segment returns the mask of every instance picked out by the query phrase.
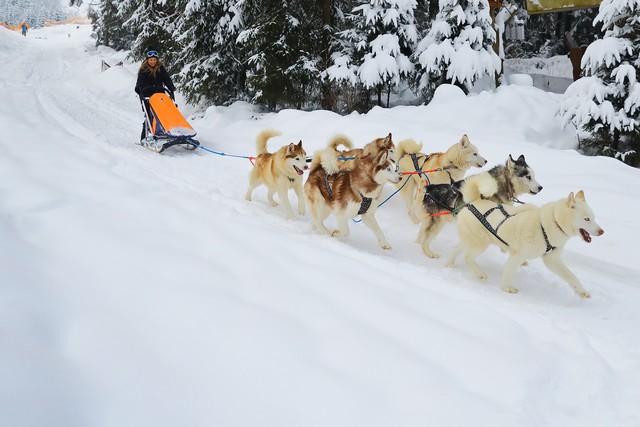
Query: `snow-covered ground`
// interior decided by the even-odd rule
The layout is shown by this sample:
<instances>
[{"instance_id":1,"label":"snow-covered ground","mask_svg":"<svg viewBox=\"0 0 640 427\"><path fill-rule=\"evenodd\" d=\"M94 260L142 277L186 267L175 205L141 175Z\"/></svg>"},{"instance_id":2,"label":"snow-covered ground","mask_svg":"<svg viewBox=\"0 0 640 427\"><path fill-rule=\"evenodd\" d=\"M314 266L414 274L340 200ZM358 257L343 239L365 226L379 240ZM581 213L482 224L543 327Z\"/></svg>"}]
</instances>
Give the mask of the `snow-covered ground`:
<instances>
[{"instance_id":1,"label":"snow-covered ground","mask_svg":"<svg viewBox=\"0 0 640 427\"><path fill-rule=\"evenodd\" d=\"M573 81L573 76L572 65L569 59L566 55L562 55L549 58L518 58L508 59L504 61L504 73L508 82L511 75L521 73L530 75L533 81L534 86L543 90L562 94Z\"/></svg>"},{"instance_id":2,"label":"snow-covered ground","mask_svg":"<svg viewBox=\"0 0 640 427\"><path fill-rule=\"evenodd\" d=\"M237 157L172 148L160 156L135 145L143 115L133 90L137 63L100 71L101 59L113 65L126 54L94 46L88 26L33 29L26 38L0 28L0 127L0 414L1 426L193 426L476 426L632 427L640 425L640 290L637 246L640 236L640 172L610 158L584 157L577 153L574 130L561 130L554 113L561 96L528 86L513 85L466 97L452 87L443 87L429 106L379 109L343 117L325 111L264 114L244 104L197 111L177 99L207 149ZM480 283L465 266L446 270L443 260L428 260L414 241L416 231L397 196L378 209L377 218L394 249L381 251L372 233L361 223L351 223L352 236L343 241L312 232L309 215L288 222L282 209L267 205L265 187L255 191L252 203L244 199L256 135L268 127L284 132L269 142L272 150L301 139L309 154L324 146L335 133L346 134L359 146L391 131L396 142L408 137L423 142L425 152L443 151L466 132L492 166L504 162L509 154L526 156L544 189L538 196L522 196L523 201L542 204L583 188L605 234L588 245L578 238L569 242L563 257L593 297L583 301L536 259L517 273L518 295L500 291L500 272L506 256L493 247L479 258L490 278ZM456 242L455 228L449 224L431 247L445 256Z\"/></svg>"}]
</instances>

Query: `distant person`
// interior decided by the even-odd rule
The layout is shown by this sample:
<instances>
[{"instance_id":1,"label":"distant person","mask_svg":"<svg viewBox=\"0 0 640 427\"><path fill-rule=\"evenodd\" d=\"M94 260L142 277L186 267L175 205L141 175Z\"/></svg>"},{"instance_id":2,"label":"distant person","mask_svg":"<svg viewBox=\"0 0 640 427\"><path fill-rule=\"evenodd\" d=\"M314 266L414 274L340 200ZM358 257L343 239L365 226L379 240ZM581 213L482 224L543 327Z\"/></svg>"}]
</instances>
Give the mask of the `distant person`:
<instances>
[{"instance_id":1,"label":"distant person","mask_svg":"<svg viewBox=\"0 0 640 427\"><path fill-rule=\"evenodd\" d=\"M21 27L22 35L26 37L29 26L28 22L26 21L24 21L21 25Z\"/></svg>"},{"instance_id":2,"label":"distant person","mask_svg":"<svg viewBox=\"0 0 640 427\"><path fill-rule=\"evenodd\" d=\"M161 61L159 60L157 51L153 50L149 50L146 55L147 59L142 63L139 69L136 82L135 91L139 96L141 100L145 105L147 113L151 112L147 101L144 99L156 93L163 93L167 92L173 101L175 101L174 95L175 87L169 75ZM146 136L146 130L144 122L140 140L143 140Z\"/></svg>"}]
</instances>

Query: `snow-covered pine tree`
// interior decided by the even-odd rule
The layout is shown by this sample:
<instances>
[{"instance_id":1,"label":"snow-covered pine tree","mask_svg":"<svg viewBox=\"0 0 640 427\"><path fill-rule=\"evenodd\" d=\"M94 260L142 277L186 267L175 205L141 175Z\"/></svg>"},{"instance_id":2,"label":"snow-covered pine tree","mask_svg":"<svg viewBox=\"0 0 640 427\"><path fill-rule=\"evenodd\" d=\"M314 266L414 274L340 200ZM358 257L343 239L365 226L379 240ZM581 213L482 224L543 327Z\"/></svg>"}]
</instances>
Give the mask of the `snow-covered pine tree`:
<instances>
[{"instance_id":1,"label":"snow-covered pine tree","mask_svg":"<svg viewBox=\"0 0 640 427\"><path fill-rule=\"evenodd\" d=\"M308 15L320 15L320 9L314 0L252 0L245 3L243 13L245 20L245 30L241 32L238 39L248 67L247 88L253 95L252 102L264 105L272 111L285 107L304 108L311 105L312 97L317 95L320 82L319 72L317 67L318 59L315 50L320 43L322 29L320 25L313 26L314 19Z\"/></svg>"},{"instance_id":2,"label":"snow-covered pine tree","mask_svg":"<svg viewBox=\"0 0 640 427\"><path fill-rule=\"evenodd\" d=\"M423 90L428 100L433 90L441 83L453 83L467 89L478 79L485 75L493 75L501 69L501 60L492 48L496 38L496 33L492 25L488 0L440 0L439 11L428 33L420 42L415 54L420 64L418 88Z\"/></svg>"},{"instance_id":3,"label":"snow-covered pine tree","mask_svg":"<svg viewBox=\"0 0 640 427\"><path fill-rule=\"evenodd\" d=\"M349 4L353 0L344 0L340 2L332 0L321 0L322 11L321 20L321 35L316 50L319 56L319 74L321 79L320 100L320 106L325 109L333 111L343 111L342 107L338 105L342 96L339 89L340 84L330 78L328 70L334 66L334 55L342 50L341 43L338 37L339 30L344 24L344 13L342 7L348 8L349 11L354 7Z\"/></svg>"},{"instance_id":4,"label":"snow-covered pine tree","mask_svg":"<svg viewBox=\"0 0 640 427\"><path fill-rule=\"evenodd\" d=\"M123 27L136 36L129 48L131 57L135 59L143 59L147 50L153 49L158 51L161 59L170 73L177 71L175 64L178 48L177 43L172 36L175 28L175 22L184 9L183 2L160 0L118 0L118 15L120 19L124 20Z\"/></svg>"},{"instance_id":5,"label":"snow-covered pine tree","mask_svg":"<svg viewBox=\"0 0 640 427\"><path fill-rule=\"evenodd\" d=\"M389 105L389 97L392 91L404 82L408 82L415 70L415 65L410 58L418 38L414 15L418 0L365 0L353 8L347 19L349 28L340 33L343 49L334 56L334 65L327 70L328 78L338 81L346 82L352 85L361 85L365 88L374 90L378 106ZM386 103L382 102L382 94L386 90L387 94Z\"/></svg>"},{"instance_id":6,"label":"snow-covered pine tree","mask_svg":"<svg viewBox=\"0 0 640 427\"><path fill-rule=\"evenodd\" d=\"M636 166L640 165L640 84L638 80L640 73L640 3L636 0L603 0L594 23L602 22L603 38L595 41L589 45L582 60L582 65L584 77L573 83L567 90L558 110L565 125L571 123L580 131L588 131L590 135L585 142L585 149L595 154L602 154L617 158L625 162Z\"/></svg>"},{"instance_id":7,"label":"snow-covered pine tree","mask_svg":"<svg viewBox=\"0 0 640 427\"><path fill-rule=\"evenodd\" d=\"M177 65L180 70L177 79L183 93L190 102L209 101L218 105L227 104L244 97L246 71L236 43L237 36L243 28L242 9L244 0L211 0L209 1L190 1L186 4L184 14L177 24L175 38L182 47L177 58Z\"/></svg>"},{"instance_id":8,"label":"snow-covered pine tree","mask_svg":"<svg viewBox=\"0 0 640 427\"><path fill-rule=\"evenodd\" d=\"M135 38L132 32L123 24L126 18L118 11L119 0L101 0L89 5L88 16L92 21L93 36L96 40L96 45L101 45L108 46L117 50L124 50L129 49L132 43Z\"/></svg>"},{"instance_id":9,"label":"snow-covered pine tree","mask_svg":"<svg viewBox=\"0 0 640 427\"><path fill-rule=\"evenodd\" d=\"M350 14L344 12L353 10L358 4L354 1L347 1L343 9L336 7L336 13L331 30L329 46L330 59L321 74L324 84L330 86L335 97L333 103L339 112L346 113L356 110L364 112L370 109L370 93L360 83L358 75L358 62L362 55L357 54L357 45L363 40L363 36L353 28L353 21Z\"/></svg>"}]
</instances>

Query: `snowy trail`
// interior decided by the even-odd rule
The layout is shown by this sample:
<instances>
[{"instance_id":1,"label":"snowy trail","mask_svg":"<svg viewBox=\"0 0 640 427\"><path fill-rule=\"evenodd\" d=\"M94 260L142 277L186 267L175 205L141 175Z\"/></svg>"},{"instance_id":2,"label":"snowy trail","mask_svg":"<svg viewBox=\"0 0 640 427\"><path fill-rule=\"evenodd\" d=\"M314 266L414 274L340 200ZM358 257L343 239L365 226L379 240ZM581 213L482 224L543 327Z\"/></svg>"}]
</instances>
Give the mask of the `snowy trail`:
<instances>
[{"instance_id":1,"label":"snowy trail","mask_svg":"<svg viewBox=\"0 0 640 427\"><path fill-rule=\"evenodd\" d=\"M574 239L566 248L564 259L594 298L583 302L537 260L518 272L520 295L508 295L499 290L504 255L492 248L478 260L490 274L486 282L477 281L459 259L457 269L444 269L444 260L428 260L414 241L416 230L396 197L379 209L378 219L394 249L381 252L371 232L361 224L351 224L352 237L342 242L312 233L308 216L292 222L264 202L266 191L259 190L250 204L244 200L249 161L175 149L160 156L133 145L139 133L141 114L132 91L135 67L99 72L98 58L84 26L76 35L48 29L48 39L20 39L0 53L0 85L7 96L0 106L3 121L11 124L0 165L0 227L14 244L15 253L3 252L11 299L26 309L6 312L0 317L16 327L12 350L0 350L0 361L10 361L26 379L14 375L1 389L15 409L0 420L14 421L34 403L49 402L21 425L37 425L57 411L54 425L191 425L267 425L422 426L426 417L435 425L602 426L634 426L640 419L640 365L638 264L631 253L615 246L625 234L636 240L640 235L640 224L614 211L595 213L606 234L587 245ZM255 134L268 127L286 130L286 136L304 135L309 154L323 146L335 129L393 129L401 137L426 134L430 118L421 124L401 110L340 118L325 112L306 113L293 111L260 115L216 113L214 109L193 123L208 147L228 153L253 155ZM584 178L588 200L611 202L616 197L605 192L598 176ZM509 129L484 156L502 160L513 147ZM456 237L450 224L432 246L445 257ZM578 189L561 187L562 176L545 185L545 202ZM525 144L530 163L541 164L554 150ZM559 158L547 161L548 169L575 157L558 150ZM440 120L441 135L460 135L461 131ZM494 138L477 130L481 142ZM636 170L620 174L637 179ZM37 345L37 358L29 353Z\"/></svg>"}]
</instances>

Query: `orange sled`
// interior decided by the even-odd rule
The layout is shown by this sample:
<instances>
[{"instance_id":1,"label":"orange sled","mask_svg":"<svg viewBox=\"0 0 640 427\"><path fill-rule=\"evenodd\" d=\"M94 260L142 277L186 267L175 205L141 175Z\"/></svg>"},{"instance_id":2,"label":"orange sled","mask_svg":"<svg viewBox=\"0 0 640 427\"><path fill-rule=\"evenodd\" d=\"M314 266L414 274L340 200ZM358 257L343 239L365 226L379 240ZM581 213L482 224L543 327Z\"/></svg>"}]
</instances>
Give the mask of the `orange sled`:
<instances>
[{"instance_id":1,"label":"orange sled","mask_svg":"<svg viewBox=\"0 0 640 427\"><path fill-rule=\"evenodd\" d=\"M179 145L188 150L193 150L200 145L198 141L192 138L196 135L196 132L182 115L170 97L164 93L156 93L148 97L142 98L142 107L145 113L146 131L146 137L140 142L144 147L160 153L172 146Z\"/></svg>"}]
</instances>

